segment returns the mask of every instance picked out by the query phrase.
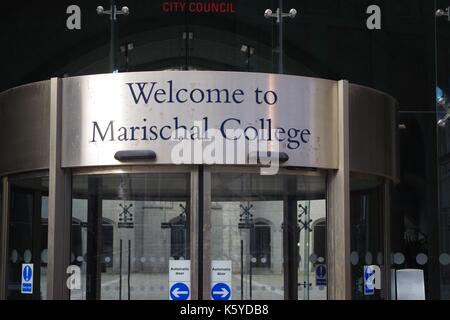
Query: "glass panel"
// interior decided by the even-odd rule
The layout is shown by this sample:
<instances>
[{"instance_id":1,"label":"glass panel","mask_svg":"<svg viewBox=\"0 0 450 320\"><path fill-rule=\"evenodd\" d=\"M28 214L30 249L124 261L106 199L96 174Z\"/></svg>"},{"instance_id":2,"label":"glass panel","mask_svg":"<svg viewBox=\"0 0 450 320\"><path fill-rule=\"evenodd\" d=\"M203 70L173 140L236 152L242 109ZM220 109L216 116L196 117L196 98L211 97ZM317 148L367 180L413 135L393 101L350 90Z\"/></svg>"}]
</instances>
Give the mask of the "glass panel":
<instances>
[{"instance_id":1,"label":"glass panel","mask_svg":"<svg viewBox=\"0 0 450 320\"><path fill-rule=\"evenodd\" d=\"M351 256L350 256L352 279L352 299L364 299L368 300L377 299L385 299L385 293L384 286L376 287L372 288L371 285L376 282L381 285L385 276L384 267L384 260L385 256L384 249L384 228L383 193L382 184L379 179L372 177L366 177L352 176L350 186L351 192L350 196L351 206L350 216L351 222ZM369 266L375 266L377 279L372 282L368 278L368 272L374 272L366 268Z\"/></svg>"},{"instance_id":2,"label":"glass panel","mask_svg":"<svg viewBox=\"0 0 450 320\"><path fill-rule=\"evenodd\" d=\"M435 53L436 59L435 63L436 79L436 111L437 117L432 119L437 122L437 153L439 176L438 174L439 196L439 215L435 221L439 227L434 229L438 232L438 237L424 236L424 234L419 234L422 245L433 240L439 242L433 253L427 254L423 247L417 246L419 250L409 253L410 261L415 262L415 268L424 270L431 269L435 275L434 278L427 277L427 292L431 284L433 289L431 292L435 296L440 295L441 299L450 299L450 188L450 123L448 119L450 112L450 71L448 66L450 65L450 43L449 39L450 29L450 22L448 15L436 16L436 34ZM449 5L448 1L439 0L435 0L436 9L441 9L443 13L448 13L448 9ZM434 261L434 265L431 268L427 266Z\"/></svg>"},{"instance_id":3,"label":"glass panel","mask_svg":"<svg viewBox=\"0 0 450 320\"><path fill-rule=\"evenodd\" d=\"M325 213L324 200L325 178L318 176L263 176L256 174L224 173L212 173L212 205L211 216L212 222L211 235L212 243L211 260L227 260L232 262L232 300L250 300L254 299L273 300L284 299L288 290L286 284L293 287L297 292L297 283L305 281L305 274L314 278L313 264L306 266L307 272L301 263L303 255L306 251L309 258L310 249L305 250L305 243L299 240L302 222L306 223L308 228L312 227L311 221L305 222L301 212L301 205L310 200L314 209L310 217L314 216L314 221L318 221L319 217L325 218ZM325 284L319 294L317 286L306 286L305 290L312 293L307 298L326 298ZM325 256L324 248L325 234L320 232L317 225L317 246L310 250L322 248L323 257ZM287 279L285 275L289 269L295 271L295 277ZM305 298L299 290L299 298ZM322 263L326 266L326 261L322 258Z\"/></svg>"},{"instance_id":4,"label":"glass panel","mask_svg":"<svg viewBox=\"0 0 450 320\"><path fill-rule=\"evenodd\" d=\"M119 10L126 5L131 13L127 16L118 15L114 30L114 50L116 63L114 69L120 72L164 70L222 70L264 72L275 71L274 55L276 46L272 37L275 21L264 18L264 11L268 8L276 9L279 0L226 0L202 1L192 0L172 1L156 0L152 1L129 0L115 2ZM3 46L9 49L2 53L4 70L11 77L0 79L0 91L19 85L50 78L54 76L65 77L112 72L110 57L111 22L108 14L98 15L96 11L97 5L103 5L105 10L110 10L110 1L105 1L94 4L86 0L79 1L75 4L63 1L42 0L38 5L33 3L16 15L12 7L7 7L2 11L11 13L2 15L0 33L4 42ZM37 16L47 23L36 25L30 22ZM32 56L28 55L26 49L28 45L35 48L36 54ZM20 44L14 39L25 39ZM52 7L51 13L45 8ZM44 57L52 57L51 61Z\"/></svg>"},{"instance_id":5,"label":"glass panel","mask_svg":"<svg viewBox=\"0 0 450 320\"><path fill-rule=\"evenodd\" d=\"M327 289L326 238L326 202L324 199L316 200L298 201L297 205L298 209L299 237L298 245L300 258L298 272L298 297L302 300L327 300Z\"/></svg>"},{"instance_id":6,"label":"glass panel","mask_svg":"<svg viewBox=\"0 0 450 320\"><path fill-rule=\"evenodd\" d=\"M145 299L156 300L169 298L169 280L168 276L169 260L189 260L189 235L190 181L189 174L119 174L107 175L75 176L73 180L72 225L72 264L81 267L82 282L81 290L71 290L71 299L99 299L112 300Z\"/></svg>"},{"instance_id":7,"label":"glass panel","mask_svg":"<svg viewBox=\"0 0 450 320\"><path fill-rule=\"evenodd\" d=\"M2 230L3 217L2 213L3 209L3 177L0 176L0 230Z\"/></svg>"},{"instance_id":8,"label":"glass panel","mask_svg":"<svg viewBox=\"0 0 450 320\"><path fill-rule=\"evenodd\" d=\"M10 179L9 228L9 234L8 247L9 259L7 269L7 299L47 299L47 249L48 227L48 177L38 178ZM33 264L33 290L32 294L21 294L22 264Z\"/></svg>"}]
</instances>

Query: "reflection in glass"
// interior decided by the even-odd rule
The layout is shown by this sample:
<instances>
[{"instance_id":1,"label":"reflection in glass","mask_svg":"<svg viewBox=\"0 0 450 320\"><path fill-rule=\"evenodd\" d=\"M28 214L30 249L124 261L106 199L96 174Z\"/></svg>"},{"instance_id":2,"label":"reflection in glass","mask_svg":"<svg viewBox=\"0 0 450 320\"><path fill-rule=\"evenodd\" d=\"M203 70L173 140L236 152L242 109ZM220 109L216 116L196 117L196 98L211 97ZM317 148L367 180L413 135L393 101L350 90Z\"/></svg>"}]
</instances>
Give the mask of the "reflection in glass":
<instances>
[{"instance_id":1,"label":"reflection in glass","mask_svg":"<svg viewBox=\"0 0 450 320\"><path fill-rule=\"evenodd\" d=\"M323 199L319 200L298 201L298 220L299 224L298 247L299 260L298 277L299 288L298 295L299 299L304 300L326 300L327 296L326 285L327 287L326 248L326 201Z\"/></svg>"},{"instance_id":2,"label":"reflection in glass","mask_svg":"<svg viewBox=\"0 0 450 320\"><path fill-rule=\"evenodd\" d=\"M41 259L43 250L47 250L48 226L48 177L37 178L10 179L9 225L8 254L9 258L7 269L7 299L29 299L38 300L47 298L47 261ZM33 294L21 294L21 280L22 264L29 263L33 264Z\"/></svg>"},{"instance_id":3,"label":"reflection in glass","mask_svg":"<svg viewBox=\"0 0 450 320\"><path fill-rule=\"evenodd\" d=\"M280 300L290 295L289 291L298 290L297 283L303 282L309 275L311 283L315 277L314 263L306 262L306 272L304 268L305 264L297 257L306 251L311 254L315 250L321 257L321 264L326 264L324 221L325 215L325 179L321 176L298 176L294 175L264 176L256 174L222 173L212 173L211 234L211 260L232 260L232 299L239 300L261 299L266 300ZM305 245L303 240L299 240L300 232L300 206L307 202L313 203L313 221L308 226L314 230L312 237L308 228L308 236L311 240ZM312 293L308 298L315 299L326 299L326 291L323 285L323 290L316 295ZM287 270L295 270L294 275L286 277ZM304 299L302 292L298 291L298 297Z\"/></svg>"},{"instance_id":4,"label":"reflection in glass","mask_svg":"<svg viewBox=\"0 0 450 320\"><path fill-rule=\"evenodd\" d=\"M72 290L70 299L99 299L110 300L149 299L154 300L169 299L169 287L168 268L170 259L189 259L189 174L120 174L111 175L75 176L73 180L72 224L72 263L81 267L82 281L82 290Z\"/></svg>"},{"instance_id":5,"label":"reflection in glass","mask_svg":"<svg viewBox=\"0 0 450 320\"><path fill-rule=\"evenodd\" d=\"M352 288L352 299L385 299L385 289L375 289L374 293L370 294L364 290L364 266L378 265L382 273L381 280L384 276L384 266L377 261L384 261L384 223L383 200L382 183L377 178L352 176L350 184L350 196L351 248L352 256L351 260Z\"/></svg>"}]
</instances>

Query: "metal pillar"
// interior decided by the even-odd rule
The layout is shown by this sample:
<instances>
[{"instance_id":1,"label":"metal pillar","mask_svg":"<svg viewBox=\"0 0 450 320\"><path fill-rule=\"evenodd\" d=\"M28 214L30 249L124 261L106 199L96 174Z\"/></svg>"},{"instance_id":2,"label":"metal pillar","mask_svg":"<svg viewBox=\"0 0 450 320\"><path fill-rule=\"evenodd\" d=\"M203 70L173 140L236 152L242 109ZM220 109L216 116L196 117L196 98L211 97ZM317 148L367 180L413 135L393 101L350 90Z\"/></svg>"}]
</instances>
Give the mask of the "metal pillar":
<instances>
[{"instance_id":1,"label":"metal pillar","mask_svg":"<svg viewBox=\"0 0 450 320\"><path fill-rule=\"evenodd\" d=\"M211 181L211 174L207 168L200 166L198 168L191 171L191 186L190 225L189 234L190 240L191 279L191 300L210 300L211 269L210 263L211 239L210 197Z\"/></svg>"},{"instance_id":2,"label":"metal pillar","mask_svg":"<svg viewBox=\"0 0 450 320\"><path fill-rule=\"evenodd\" d=\"M61 150L62 128L61 79L55 78L51 78L50 126L49 182L48 219L48 268L47 281L48 299L52 300L56 299L60 300L69 298L69 293L66 283L66 269L70 262L70 239L71 217L71 174L61 168Z\"/></svg>"},{"instance_id":3,"label":"metal pillar","mask_svg":"<svg viewBox=\"0 0 450 320\"><path fill-rule=\"evenodd\" d=\"M339 166L338 170L330 171L328 187L327 212L328 212L327 231L328 279L328 299L335 300L351 300L351 277L350 254L350 177L349 154L349 85L347 81L338 81L338 111L339 115L338 119L339 135L338 141L339 153Z\"/></svg>"},{"instance_id":4,"label":"metal pillar","mask_svg":"<svg viewBox=\"0 0 450 320\"><path fill-rule=\"evenodd\" d=\"M6 286L7 288L6 279L6 272L8 257L8 240L9 212L9 185L7 177L3 177L1 182L3 187L2 192L2 197L0 221L0 300L6 300Z\"/></svg>"}]
</instances>

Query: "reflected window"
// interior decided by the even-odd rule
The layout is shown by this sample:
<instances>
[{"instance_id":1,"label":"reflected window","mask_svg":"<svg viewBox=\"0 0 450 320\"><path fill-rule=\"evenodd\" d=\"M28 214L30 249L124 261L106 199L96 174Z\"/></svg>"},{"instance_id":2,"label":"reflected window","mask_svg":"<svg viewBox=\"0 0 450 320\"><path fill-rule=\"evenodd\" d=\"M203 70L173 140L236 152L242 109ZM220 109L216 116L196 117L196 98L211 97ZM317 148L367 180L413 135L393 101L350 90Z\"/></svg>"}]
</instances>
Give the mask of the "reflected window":
<instances>
[{"instance_id":1,"label":"reflected window","mask_svg":"<svg viewBox=\"0 0 450 320\"><path fill-rule=\"evenodd\" d=\"M185 259L186 255L187 247L186 249L187 241L187 223L185 214L183 214L178 217L172 219L170 224L171 226L170 233L171 231L171 247L170 252L171 250L170 256L176 260L181 259Z\"/></svg>"},{"instance_id":2,"label":"reflected window","mask_svg":"<svg viewBox=\"0 0 450 320\"><path fill-rule=\"evenodd\" d=\"M319 219L314 223L312 228L313 236L313 252L319 257L326 257L326 223L325 219Z\"/></svg>"},{"instance_id":3,"label":"reflected window","mask_svg":"<svg viewBox=\"0 0 450 320\"><path fill-rule=\"evenodd\" d=\"M252 262L253 267L258 268L270 268L271 264L271 228L268 222L261 221L257 221L254 226L252 234L251 249Z\"/></svg>"}]
</instances>

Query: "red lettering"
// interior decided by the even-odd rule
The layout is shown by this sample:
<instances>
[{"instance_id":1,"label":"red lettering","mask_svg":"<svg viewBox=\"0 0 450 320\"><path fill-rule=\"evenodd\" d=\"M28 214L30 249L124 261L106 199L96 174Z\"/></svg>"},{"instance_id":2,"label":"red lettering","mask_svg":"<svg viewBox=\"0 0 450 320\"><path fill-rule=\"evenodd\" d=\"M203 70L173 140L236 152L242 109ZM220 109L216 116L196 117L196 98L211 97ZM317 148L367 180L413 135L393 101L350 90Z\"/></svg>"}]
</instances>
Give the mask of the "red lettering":
<instances>
[{"instance_id":1,"label":"red lettering","mask_svg":"<svg viewBox=\"0 0 450 320\"><path fill-rule=\"evenodd\" d=\"M163 12L184 12L187 10L192 13L235 13L236 11L235 3L226 1L217 1L207 2L204 0L196 0L198 1L189 2L188 6L186 1L167 1L163 2L162 7Z\"/></svg>"},{"instance_id":2,"label":"red lettering","mask_svg":"<svg viewBox=\"0 0 450 320\"><path fill-rule=\"evenodd\" d=\"M168 12L172 11L170 9L170 3L168 2L163 2L162 7L163 12Z\"/></svg>"}]
</instances>

